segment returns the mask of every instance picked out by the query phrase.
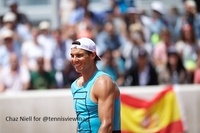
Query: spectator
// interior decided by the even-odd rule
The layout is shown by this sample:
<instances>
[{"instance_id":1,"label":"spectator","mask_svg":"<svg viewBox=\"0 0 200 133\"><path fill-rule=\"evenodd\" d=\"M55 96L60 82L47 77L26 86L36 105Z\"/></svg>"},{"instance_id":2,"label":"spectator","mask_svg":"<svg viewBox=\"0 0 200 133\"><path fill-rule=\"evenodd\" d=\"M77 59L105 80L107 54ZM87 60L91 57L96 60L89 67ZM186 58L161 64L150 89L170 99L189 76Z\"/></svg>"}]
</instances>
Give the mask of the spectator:
<instances>
[{"instance_id":1,"label":"spectator","mask_svg":"<svg viewBox=\"0 0 200 133\"><path fill-rule=\"evenodd\" d=\"M15 53L11 53L10 56L9 60L10 66L3 69L0 74L0 91L18 91L27 90L29 86L30 80L30 75L28 69L24 66L20 65L19 62L17 55Z\"/></svg>"},{"instance_id":2,"label":"spectator","mask_svg":"<svg viewBox=\"0 0 200 133\"><path fill-rule=\"evenodd\" d=\"M172 31L173 31L174 28L175 30L176 24L180 16L180 14L178 8L174 6L175 7L171 7L170 9L168 17L167 15L167 20L172 28ZM175 32L172 32L171 31L171 36L173 41L177 41L178 38Z\"/></svg>"},{"instance_id":3,"label":"spectator","mask_svg":"<svg viewBox=\"0 0 200 133\"><path fill-rule=\"evenodd\" d=\"M37 38L39 34L39 30L36 28L32 28L31 30L32 38L34 39L27 41L25 41L22 45L21 51L22 55L22 60L23 64L25 64L31 72L32 71L36 71L38 70L37 65L37 58L43 56L44 56L44 50L42 46L43 45L40 45L37 39Z\"/></svg>"},{"instance_id":4,"label":"spectator","mask_svg":"<svg viewBox=\"0 0 200 133\"><path fill-rule=\"evenodd\" d=\"M58 28L56 31L55 29L53 33L54 43L54 47L52 58L52 62L51 60L52 64L53 70L57 71L56 72L55 76L58 89L59 88L65 87L64 86L64 78L63 73L64 69L69 67L70 63L69 58L68 60L68 55L71 53L68 53L67 49L66 42L62 40L62 33Z\"/></svg>"},{"instance_id":5,"label":"spectator","mask_svg":"<svg viewBox=\"0 0 200 133\"><path fill-rule=\"evenodd\" d=\"M35 90L42 89L47 89L54 88L55 86L55 79L54 74L51 70L51 72L47 72L44 68L44 58L42 57L38 57L37 59L38 71L32 72L31 73L31 87L29 88L33 89L37 89Z\"/></svg>"},{"instance_id":6,"label":"spectator","mask_svg":"<svg viewBox=\"0 0 200 133\"><path fill-rule=\"evenodd\" d=\"M88 0L81 1L77 0L75 0L75 5L74 9L71 14L70 16L69 23L69 24L73 25L78 23L83 20L85 12L89 11L88 10L88 6L89 2Z\"/></svg>"},{"instance_id":7,"label":"spectator","mask_svg":"<svg viewBox=\"0 0 200 133\"><path fill-rule=\"evenodd\" d=\"M3 67L8 67L10 65L9 61L11 53L16 53L18 58L18 62L19 61L21 60L21 56L20 45L19 43L13 40L13 36L14 36L13 32L10 30L7 29L3 31L2 36L3 41L3 45L0 45L0 65L1 69Z\"/></svg>"},{"instance_id":8,"label":"spectator","mask_svg":"<svg viewBox=\"0 0 200 133\"><path fill-rule=\"evenodd\" d=\"M66 52L69 53L71 52L71 46L72 42L74 42L77 38L78 37L76 27L74 26L67 26L65 30L62 30L63 38L65 40L66 46ZM71 59L71 55L69 54L67 54L67 59L70 60Z\"/></svg>"},{"instance_id":9,"label":"spectator","mask_svg":"<svg viewBox=\"0 0 200 133\"><path fill-rule=\"evenodd\" d=\"M167 21L169 22L173 29L175 26L177 21L180 16L180 14L179 9L175 6L174 6L170 8L169 15Z\"/></svg>"},{"instance_id":10,"label":"spectator","mask_svg":"<svg viewBox=\"0 0 200 133\"><path fill-rule=\"evenodd\" d=\"M70 53L71 49L71 45L73 41L74 42L77 38L77 36L76 27L74 26L68 26L67 25L66 30L63 30L62 28L62 34L64 34L64 36L62 37L64 37L66 49L65 48L66 53ZM80 76L75 70L71 63L68 64L67 63L62 73L64 75L62 76L64 79L64 87L70 87L72 82ZM71 59L71 55L70 54L66 54L66 59L69 60Z\"/></svg>"},{"instance_id":11,"label":"spectator","mask_svg":"<svg viewBox=\"0 0 200 133\"><path fill-rule=\"evenodd\" d=\"M144 10L139 9L135 7L129 7L127 11L127 13L125 19L127 16L127 28L131 29L129 28L133 27L134 24L138 25L138 24L143 28L141 29L144 35L144 37L145 41L149 43L150 41L150 35L151 37L150 29L151 21L150 17L146 15Z\"/></svg>"},{"instance_id":12,"label":"spectator","mask_svg":"<svg viewBox=\"0 0 200 133\"><path fill-rule=\"evenodd\" d=\"M158 84L158 80L156 71L148 58L148 55L145 49L141 48L140 48L138 53L137 64L136 66L131 68L125 75L125 85L128 86L141 86L152 85L156 85Z\"/></svg>"},{"instance_id":13,"label":"spectator","mask_svg":"<svg viewBox=\"0 0 200 133\"><path fill-rule=\"evenodd\" d=\"M94 12L89 11L85 12L84 18L77 24L77 31L76 29L78 36L77 34L78 38L81 38L79 34L81 34L82 38L83 37L88 37L92 39L94 39L94 38L97 34L102 28L102 26L104 22L104 16L101 16L99 13L98 15L93 13ZM82 36L84 33L85 35L86 36Z\"/></svg>"},{"instance_id":14,"label":"spectator","mask_svg":"<svg viewBox=\"0 0 200 133\"><path fill-rule=\"evenodd\" d=\"M142 48L143 48L147 51L150 56L151 56L152 52L152 46L145 41L145 38L143 33L142 26L140 23L134 23L136 24L132 24L129 29L130 30L130 34L129 37L130 35L129 39L130 38L128 42L124 44L124 46L122 50L122 54L125 59L125 66L126 70L129 70L132 65L133 67L136 63L137 58L139 49Z\"/></svg>"},{"instance_id":15,"label":"spectator","mask_svg":"<svg viewBox=\"0 0 200 133\"><path fill-rule=\"evenodd\" d=\"M197 53L199 48L196 40L194 31L193 30L191 25L187 24L186 24L182 26L181 33L181 40L176 43L176 47L179 53L180 54L183 61L184 66L186 69L188 73L189 81L189 83L192 83L193 81L193 76L196 65L197 57Z\"/></svg>"},{"instance_id":16,"label":"spectator","mask_svg":"<svg viewBox=\"0 0 200 133\"><path fill-rule=\"evenodd\" d=\"M97 63L97 65L98 69L102 70L104 72L109 74L112 78L114 80L119 84L117 85L121 85L123 84L122 80L121 80L124 75L124 71L125 71L124 67L124 63L122 59L118 56L114 56L114 53L115 55L117 51L108 50L104 52L102 56L102 61Z\"/></svg>"},{"instance_id":17,"label":"spectator","mask_svg":"<svg viewBox=\"0 0 200 133\"><path fill-rule=\"evenodd\" d=\"M59 3L59 8L60 16L60 20L61 24L65 24L69 22L69 19L75 4L75 1L73 0L66 0L68 1L64 0L60 0Z\"/></svg>"},{"instance_id":18,"label":"spectator","mask_svg":"<svg viewBox=\"0 0 200 133\"><path fill-rule=\"evenodd\" d=\"M174 45L172 41L171 40L170 33L168 29L162 29L160 35L161 40L160 41L159 43L155 45L153 55L153 59L155 65L156 65L158 72L160 68L161 67L162 67L166 65L168 59L167 52L167 51L169 47Z\"/></svg>"},{"instance_id":19,"label":"spectator","mask_svg":"<svg viewBox=\"0 0 200 133\"><path fill-rule=\"evenodd\" d=\"M182 27L184 24L189 23L193 29L195 34L194 34L197 39L200 40L200 15L197 11L197 6L194 0L187 0L184 2L185 10L185 14L177 20L175 31L175 32L179 38L179 35L181 35Z\"/></svg>"},{"instance_id":20,"label":"spectator","mask_svg":"<svg viewBox=\"0 0 200 133\"><path fill-rule=\"evenodd\" d=\"M114 50L118 49L124 44L123 41L123 37L119 34L116 33L114 27L113 23L111 22L107 22L104 27L104 30L97 35L96 40L98 46L100 51L98 52L101 54L105 52L106 50L111 49L109 50Z\"/></svg>"},{"instance_id":21,"label":"spectator","mask_svg":"<svg viewBox=\"0 0 200 133\"><path fill-rule=\"evenodd\" d=\"M54 46L53 50L54 49L52 57L52 63L53 69L57 71L61 71L64 70L64 69L66 65L67 61L69 61L68 56L68 54L71 54L66 52L68 51L66 51L67 49L65 41L62 40L62 32L58 29L53 31Z\"/></svg>"},{"instance_id":22,"label":"spectator","mask_svg":"<svg viewBox=\"0 0 200 133\"><path fill-rule=\"evenodd\" d=\"M102 12L98 12L90 11L88 7L89 3L89 0L75 0L75 4L74 9L71 14L69 18L69 24L72 25L76 25L82 21L84 20L85 21L84 19L89 20L91 25L102 25L104 22L105 16L106 18L106 13ZM91 26L94 27L96 26Z\"/></svg>"},{"instance_id":23,"label":"spectator","mask_svg":"<svg viewBox=\"0 0 200 133\"><path fill-rule=\"evenodd\" d=\"M8 0L7 3L9 7L11 12L13 12L16 16L16 22L17 24L21 23L19 24L23 24L27 26L29 27L27 28L30 28L30 24L28 19L26 15L23 13L19 12L18 7L18 1L16 0Z\"/></svg>"},{"instance_id":24,"label":"spectator","mask_svg":"<svg viewBox=\"0 0 200 133\"><path fill-rule=\"evenodd\" d=\"M158 40L156 39L155 38L157 35L158 37L162 29L167 28L169 29L170 27L167 22L164 18L165 10L163 3L159 1L153 1L151 4L152 13L151 22L149 26L150 31L151 35L151 40L152 44L154 44L158 43Z\"/></svg>"},{"instance_id":25,"label":"spectator","mask_svg":"<svg viewBox=\"0 0 200 133\"><path fill-rule=\"evenodd\" d=\"M176 51L175 47L170 47L168 50L168 59L167 63L164 68L161 69L158 75L159 84L184 84L188 83L187 74L177 50Z\"/></svg>"},{"instance_id":26,"label":"spectator","mask_svg":"<svg viewBox=\"0 0 200 133\"><path fill-rule=\"evenodd\" d=\"M125 16L126 24L127 24L127 28L129 28L131 24L138 23L142 22L141 21L141 12L138 8L134 7L129 7L126 12Z\"/></svg>"},{"instance_id":27,"label":"spectator","mask_svg":"<svg viewBox=\"0 0 200 133\"><path fill-rule=\"evenodd\" d=\"M125 22L125 17L123 13L122 14L122 10L120 10L120 7L115 0L110 1L112 2L112 7L111 12L110 10L106 17L106 20L109 21L113 21L113 23L115 27L116 33L120 34L126 37L127 35L127 31L126 33L127 29L127 26Z\"/></svg>"},{"instance_id":28,"label":"spectator","mask_svg":"<svg viewBox=\"0 0 200 133\"><path fill-rule=\"evenodd\" d=\"M50 23L47 21L42 21L39 23L39 27L40 33L37 39L38 43L43 47L44 51L45 63L44 61L45 69L45 70L50 71L52 70L51 62L53 51L54 50L53 47L54 43L53 45L53 39L50 29Z\"/></svg>"}]
</instances>

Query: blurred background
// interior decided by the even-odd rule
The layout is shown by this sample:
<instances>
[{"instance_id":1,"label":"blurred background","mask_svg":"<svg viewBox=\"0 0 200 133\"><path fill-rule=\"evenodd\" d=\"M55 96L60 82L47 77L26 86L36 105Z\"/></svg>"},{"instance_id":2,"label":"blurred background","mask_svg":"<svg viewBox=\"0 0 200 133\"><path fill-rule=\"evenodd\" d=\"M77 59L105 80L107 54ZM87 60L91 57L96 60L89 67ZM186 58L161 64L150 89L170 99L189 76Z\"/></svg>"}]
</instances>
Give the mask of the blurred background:
<instances>
[{"instance_id":1,"label":"blurred background","mask_svg":"<svg viewBox=\"0 0 200 133\"><path fill-rule=\"evenodd\" d=\"M200 42L200 18L198 1L190 0L185 1L179 0L165 0L161 1L147 0L60 0L56 1L52 0L2 0L0 3L0 13L1 17L0 22L0 92L40 89L61 88L69 88L71 83L80 75L75 72L70 62L70 48L71 42L81 37L88 37L96 41L98 54L102 57L102 61L96 63L98 68L111 75L114 80L121 86L143 86L165 84L200 84L200 56L199 52Z\"/></svg>"}]
</instances>

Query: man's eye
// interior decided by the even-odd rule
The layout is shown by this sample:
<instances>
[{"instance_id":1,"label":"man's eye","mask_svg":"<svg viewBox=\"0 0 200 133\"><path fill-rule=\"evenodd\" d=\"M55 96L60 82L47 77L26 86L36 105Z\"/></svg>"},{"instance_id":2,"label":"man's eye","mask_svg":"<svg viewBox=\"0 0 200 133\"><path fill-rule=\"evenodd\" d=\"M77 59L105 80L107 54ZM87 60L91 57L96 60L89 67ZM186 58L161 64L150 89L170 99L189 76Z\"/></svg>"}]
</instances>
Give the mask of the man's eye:
<instances>
[{"instance_id":1,"label":"man's eye","mask_svg":"<svg viewBox=\"0 0 200 133\"><path fill-rule=\"evenodd\" d=\"M76 57L79 58L85 56L82 54L77 54Z\"/></svg>"},{"instance_id":2,"label":"man's eye","mask_svg":"<svg viewBox=\"0 0 200 133\"><path fill-rule=\"evenodd\" d=\"M79 58L84 57L84 54L78 54L74 55L71 55L71 58L76 58L74 57Z\"/></svg>"}]
</instances>

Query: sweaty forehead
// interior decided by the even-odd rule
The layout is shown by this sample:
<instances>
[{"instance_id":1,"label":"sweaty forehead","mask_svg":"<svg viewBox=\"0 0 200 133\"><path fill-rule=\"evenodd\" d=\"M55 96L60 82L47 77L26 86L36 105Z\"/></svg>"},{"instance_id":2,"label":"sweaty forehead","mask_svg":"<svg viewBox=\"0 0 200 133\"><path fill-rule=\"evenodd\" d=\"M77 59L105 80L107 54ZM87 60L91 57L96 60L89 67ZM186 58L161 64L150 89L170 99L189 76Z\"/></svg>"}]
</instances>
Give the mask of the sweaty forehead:
<instances>
[{"instance_id":1,"label":"sweaty forehead","mask_svg":"<svg viewBox=\"0 0 200 133\"><path fill-rule=\"evenodd\" d=\"M72 48L71 50L71 54L77 54L82 53L86 53L86 51L82 49L78 48Z\"/></svg>"}]
</instances>

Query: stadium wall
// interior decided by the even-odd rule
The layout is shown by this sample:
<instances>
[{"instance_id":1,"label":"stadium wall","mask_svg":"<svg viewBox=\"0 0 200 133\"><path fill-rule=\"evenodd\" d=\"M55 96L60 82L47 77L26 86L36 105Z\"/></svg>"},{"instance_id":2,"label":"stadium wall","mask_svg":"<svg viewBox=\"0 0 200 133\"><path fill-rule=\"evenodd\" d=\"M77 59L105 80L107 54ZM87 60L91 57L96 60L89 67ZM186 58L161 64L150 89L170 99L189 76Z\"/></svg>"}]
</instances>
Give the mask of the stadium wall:
<instances>
[{"instance_id":1,"label":"stadium wall","mask_svg":"<svg viewBox=\"0 0 200 133\"><path fill-rule=\"evenodd\" d=\"M72 97L70 89L60 89L58 90L53 90L31 91L27 91L16 93L4 93L0 94L0 133L54 133L75 133L76 127L76 119L74 111ZM199 127L200 119L200 85L177 85L174 86L182 112L185 125L188 133L200 133L200 125ZM148 100L152 99L158 92L165 88L164 86L153 86L149 87L120 87L121 93L129 94L134 96Z\"/></svg>"}]
</instances>

